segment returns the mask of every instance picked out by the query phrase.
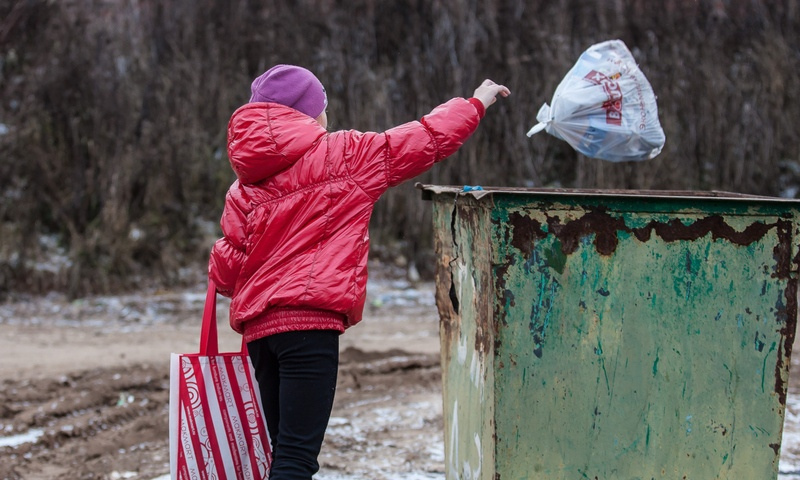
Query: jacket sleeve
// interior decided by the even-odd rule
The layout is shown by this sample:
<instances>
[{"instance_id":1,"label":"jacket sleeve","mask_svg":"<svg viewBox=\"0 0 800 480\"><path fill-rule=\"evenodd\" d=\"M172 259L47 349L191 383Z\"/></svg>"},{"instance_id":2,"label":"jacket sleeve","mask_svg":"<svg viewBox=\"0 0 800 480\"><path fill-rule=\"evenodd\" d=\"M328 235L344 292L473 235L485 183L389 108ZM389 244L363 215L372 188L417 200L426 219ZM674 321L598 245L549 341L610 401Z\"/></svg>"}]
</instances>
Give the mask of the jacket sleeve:
<instances>
[{"instance_id":1,"label":"jacket sleeve","mask_svg":"<svg viewBox=\"0 0 800 480\"><path fill-rule=\"evenodd\" d=\"M345 154L351 174L366 192L375 198L379 197L385 190L417 176L428 170L436 163L455 153L476 130L483 112L472 102L462 98L455 98L433 109L419 120L400 125L381 133L369 133L351 132L345 150Z\"/></svg>"},{"instance_id":2,"label":"jacket sleeve","mask_svg":"<svg viewBox=\"0 0 800 480\"><path fill-rule=\"evenodd\" d=\"M238 277L244 262L245 254L246 230L246 214L237 206L232 193L238 184L237 181L227 195L222 217L220 223L223 233L223 237L217 240L212 248L209 260L209 279L217 284L217 292L229 298L233 295Z\"/></svg>"}]
</instances>

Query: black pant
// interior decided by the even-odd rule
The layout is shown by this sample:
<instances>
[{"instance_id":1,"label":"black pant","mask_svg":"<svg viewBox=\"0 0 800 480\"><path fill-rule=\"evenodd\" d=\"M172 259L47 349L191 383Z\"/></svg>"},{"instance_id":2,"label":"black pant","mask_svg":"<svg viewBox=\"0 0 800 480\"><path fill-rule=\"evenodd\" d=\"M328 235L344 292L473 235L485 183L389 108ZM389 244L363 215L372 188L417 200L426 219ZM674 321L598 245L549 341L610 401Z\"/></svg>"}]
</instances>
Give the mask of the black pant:
<instances>
[{"instance_id":1,"label":"black pant","mask_svg":"<svg viewBox=\"0 0 800 480\"><path fill-rule=\"evenodd\" d=\"M318 456L332 409L338 372L339 332L327 330L310 330L289 332L273 335L248 343L248 352L254 366L273 449L273 459L269 480L310 480L319 469Z\"/></svg>"}]
</instances>

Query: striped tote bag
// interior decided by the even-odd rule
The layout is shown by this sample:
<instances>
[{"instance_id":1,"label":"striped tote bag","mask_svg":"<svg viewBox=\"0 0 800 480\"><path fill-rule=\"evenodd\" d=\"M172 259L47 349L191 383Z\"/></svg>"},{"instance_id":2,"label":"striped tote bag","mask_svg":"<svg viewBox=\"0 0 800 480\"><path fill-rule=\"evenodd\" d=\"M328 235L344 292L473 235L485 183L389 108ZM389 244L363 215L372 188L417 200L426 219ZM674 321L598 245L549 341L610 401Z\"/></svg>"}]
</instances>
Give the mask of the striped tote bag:
<instances>
[{"instance_id":1,"label":"striped tote bag","mask_svg":"<svg viewBox=\"0 0 800 480\"><path fill-rule=\"evenodd\" d=\"M265 426L264 416L253 368L243 342L241 352L219 353L216 320L216 286L209 282L202 323L199 353L185 354L171 353L170 376L169 432L171 479L176 480L192 479L207 480L221 479L260 480L268 478L271 459L270 441Z\"/></svg>"}]
</instances>

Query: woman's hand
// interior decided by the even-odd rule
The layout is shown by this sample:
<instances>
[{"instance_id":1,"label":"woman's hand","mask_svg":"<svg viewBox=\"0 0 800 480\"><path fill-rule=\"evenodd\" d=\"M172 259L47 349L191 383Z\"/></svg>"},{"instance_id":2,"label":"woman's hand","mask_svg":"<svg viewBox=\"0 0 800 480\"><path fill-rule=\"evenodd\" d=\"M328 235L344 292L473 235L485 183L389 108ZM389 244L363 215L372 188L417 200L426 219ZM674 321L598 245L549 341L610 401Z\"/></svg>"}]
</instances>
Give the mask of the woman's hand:
<instances>
[{"instance_id":1,"label":"woman's hand","mask_svg":"<svg viewBox=\"0 0 800 480\"><path fill-rule=\"evenodd\" d=\"M482 83L474 92L473 97L481 101L485 108L486 108L495 103L498 94L504 97L509 96L511 92L507 87L500 85L489 79L485 79Z\"/></svg>"}]
</instances>

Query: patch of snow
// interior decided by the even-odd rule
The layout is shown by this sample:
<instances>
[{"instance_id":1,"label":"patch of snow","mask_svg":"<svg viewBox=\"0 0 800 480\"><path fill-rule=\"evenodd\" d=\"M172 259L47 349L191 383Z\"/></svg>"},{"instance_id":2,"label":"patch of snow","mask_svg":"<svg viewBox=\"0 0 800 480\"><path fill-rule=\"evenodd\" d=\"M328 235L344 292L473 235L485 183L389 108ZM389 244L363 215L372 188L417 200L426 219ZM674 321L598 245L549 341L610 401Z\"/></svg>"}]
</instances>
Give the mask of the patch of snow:
<instances>
[{"instance_id":1,"label":"patch of snow","mask_svg":"<svg viewBox=\"0 0 800 480\"><path fill-rule=\"evenodd\" d=\"M137 227L132 227L129 232L128 236L130 240L137 241L142 240L145 236L145 232L139 228Z\"/></svg>"},{"instance_id":2,"label":"patch of snow","mask_svg":"<svg viewBox=\"0 0 800 480\"><path fill-rule=\"evenodd\" d=\"M445 478L444 473L420 472L407 472L403 473L392 473L392 479L401 480L440 480ZM315 476L315 480L376 480L373 474L365 476L357 474L322 473Z\"/></svg>"},{"instance_id":3,"label":"patch of snow","mask_svg":"<svg viewBox=\"0 0 800 480\"><path fill-rule=\"evenodd\" d=\"M784 419L784 428L782 440L781 454L779 460L779 480L800 480L800 397L791 393L787 397L787 401Z\"/></svg>"},{"instance_id":4,"label":"patch of snow","mask_svg":"<svg viewBox=\"0 0 800 480\"><path fill-rule=\"evenodd\" d=\"M375 280L369 279L367 285L367 295L369 299L369 304L377 308L389 306L435 306L435 296L432 292L435 290L432 285L426 284L420 286L407 280L387 280L383 279Z\"/></svg>"},{"instance_id":5,"label":"patch of snow","mask_svg":"<svg viewBox=\"0 0 800 480\"><path fill-rule=\"evenodd\" d=\"M35 443L44 433L44 431L40 429L32 429L24 433L7 437L0 437L0 447L16 447L28 443Z\"/></svg>"},{"instance_id":6,"label":"patch of snow","mask_svg":"<svg viewBox=\"0 0 800 480\"><path fill-rule=\"evenodd\" d=\"M139 475L135 472L121 472L113 471L110 475L109 479L114 480L119 480L133 478L137 477Z\"/></svg>"},{"instance_id":7,"label":"patch of snow","mask_svg":"<svg viewBox=\"0 0 800 480\"><path fill-rule=\"evenodd\" d=\"M59 242L59 237L56 235L41 235L38 240L39 245L42 250L45 260L41 261L26 261L26 267L35 271L46 272L56 274L64 271L72 265L72 261L69 257L65 248Z\"/></svg>"}]
</instances>

